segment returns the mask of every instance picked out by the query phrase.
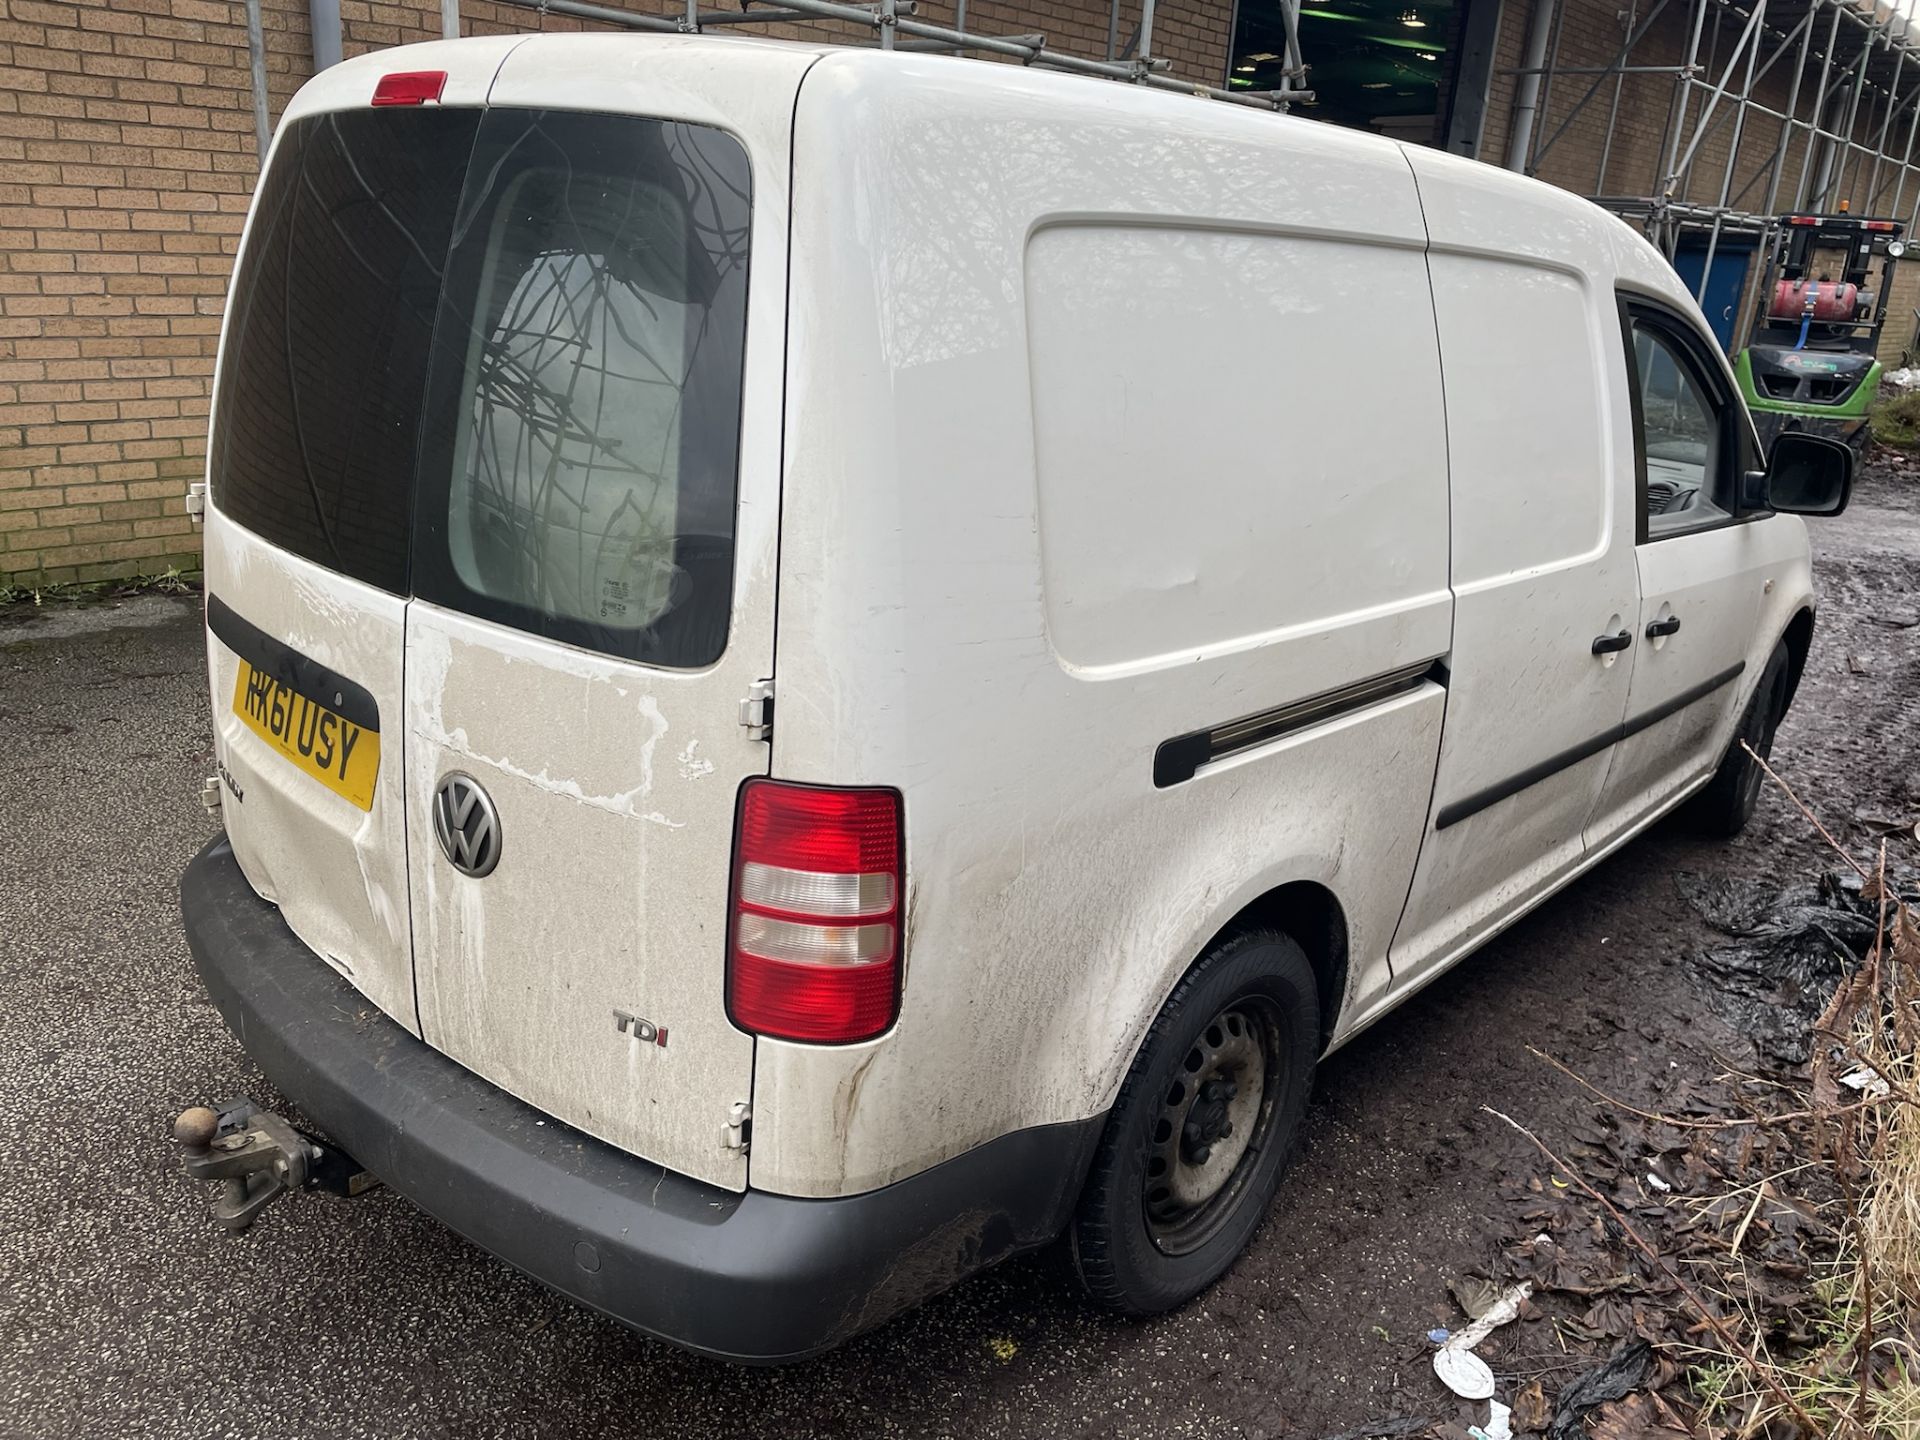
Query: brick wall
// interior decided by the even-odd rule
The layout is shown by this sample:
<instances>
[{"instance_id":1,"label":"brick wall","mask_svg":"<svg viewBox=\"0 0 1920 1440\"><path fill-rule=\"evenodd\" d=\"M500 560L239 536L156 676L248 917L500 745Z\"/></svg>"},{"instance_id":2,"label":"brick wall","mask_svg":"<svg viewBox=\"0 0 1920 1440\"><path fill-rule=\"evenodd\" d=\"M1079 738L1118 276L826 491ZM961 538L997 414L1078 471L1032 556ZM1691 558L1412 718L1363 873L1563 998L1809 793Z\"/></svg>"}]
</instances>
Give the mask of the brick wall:
<instances>
[{"instance_id":1,"label":"brick wall","mask_svg":"<svg viewBox=\"0 0 1920 1440\"><path fill-rule=\"evenodd\" d=\"M257 170L244 7L238 0L0 0L0 580L33 583L134 574L197 564L198 541L184 511L183 490L203 471L211 377L224 291ZM1052 47L1097 58L1106 54L1108 10L1101 0L1018 3L970 4L968 28L1004 34L1043 30ZM1157 7L1155 47L1184 76L1219 83L1225 74L1231 0L1172 0ZM345 54L439 36L438 0L341 0ZM311 71L306 0L262 0L271 110L275 118ZM470 0L461 6L464 33L582 28L561 18ZM1122 5L1121 43L1138 27L1139 0ZM673 13L672 0L630 0L636 12ZM951 21L951 4L922 5L922 19Z\"/></svg>"},{"instance_id":2,"label":"brick wall","mask_svg":"<svg viewBox=\"0 0 1920 1440\"><path fill-rule=\"evenodd\" d=\"M256 172L244 7L240 0L0 0L0 578L62 580L193 565L198 543L183 510L184 487L202 472L212 366L225 285ZM1540 165L1542 177L1582 193L1648 194L1659 173L1673 81L1664 75L1626 77L1603 175L1611 81L1568 127ZM1108 6L1100 0L974 0L968 27L989 32L1044 31L1052 47L1097 58L1107 50ZM1157 7L1155 47L1182 76L1218 84L1226 74L1231 0L1166 0ZM346 54L438 36L438 0L341 0ZM271 110L276 117L311 69L306 0L262 0ZM1617 4L1563 3L1562 65L1605 63L1625 38ZM1732 177L1736 204L1764 209L1764 181L1755 181L1778 135L1773 121L1750 123ZM466 0L461 9L466 33L581 28L573 22L481 0ZM1717 201L1731 137L1731 105L1690 166L1681 196ZM1674 63L1686 47L1686 6L1671 6L1632 57L1637 64ZM1480 154L1498 164L1504 155L1516 78L1495 74ZM1912 338L1911 307L1920 300L1920 262L1898 280L1882 356L1891 360ZM1506 0L1496 65L1519 65L1531 5ZM1557 130L1590 80L1562 75L1548 90L1541 139ZM1857 213L1873 208L1867 166L1856 167L1846 188ZM1790 61L1765 78L1759 96L1784 109ZM1731 29L1702 47L1701 61L1716 74L1734 39ZM1791 205L1805 151L1795 145L1778 204ZM1118 29L1123 47L1139 26L1139 0L1126 0ZM676 0L626 0L631 9L674 14ZM951 0L922 4L923 18L951 21ZM850 32L810 26L785 33L848 39ZM1879 119L1869 110L1857 132L1871 139ZM1920 179L1908 183L1902 208L1910 208Z\"/></svg>"},{"instance_id":3,"label":"brick wall","mask_svg":"<svg viewBox=\"0 0 1920 1440\"><path fill-rule=\"evenodd\" d=\"M244 33L234 42L227 7L186 0L116 0L113 9L3 0L0 11L0 180L0 500L0 574L44 571L52 578L150 568L194 549L179 497L202 452L207 389L230 238L245 206L254 168L245 112L234 107L232 86L245 83Z\"/></svg>"}]
</instances>

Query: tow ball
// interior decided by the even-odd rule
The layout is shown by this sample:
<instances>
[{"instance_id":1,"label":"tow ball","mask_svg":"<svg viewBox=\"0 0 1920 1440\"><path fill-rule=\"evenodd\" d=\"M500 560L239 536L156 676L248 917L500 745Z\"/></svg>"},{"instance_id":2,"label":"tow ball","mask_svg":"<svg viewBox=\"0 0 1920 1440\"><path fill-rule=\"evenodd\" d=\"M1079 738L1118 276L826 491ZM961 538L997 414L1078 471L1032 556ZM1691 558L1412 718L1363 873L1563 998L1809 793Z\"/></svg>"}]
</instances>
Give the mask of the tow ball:
<instances>
[{"instance_id":1,"label":"tow ball","mask_svg":"<svg viewBox=\"0 0 1920 1440\"><path fill-rule=\"evenodd\" d=\"M304 1189L321 1189L344 1196L359 1196L380 1182L344 1152L303 1133L282 1117L260 1109L244 1095L215 1108L196 1106L181 1112L172 1129L181 1150L182 1168L189 1178L219 1186L213 1205L213 1218L223 1229L236 1233L246 1230L269 1203L285 1194Z\"/></svg>"}]
</instances>

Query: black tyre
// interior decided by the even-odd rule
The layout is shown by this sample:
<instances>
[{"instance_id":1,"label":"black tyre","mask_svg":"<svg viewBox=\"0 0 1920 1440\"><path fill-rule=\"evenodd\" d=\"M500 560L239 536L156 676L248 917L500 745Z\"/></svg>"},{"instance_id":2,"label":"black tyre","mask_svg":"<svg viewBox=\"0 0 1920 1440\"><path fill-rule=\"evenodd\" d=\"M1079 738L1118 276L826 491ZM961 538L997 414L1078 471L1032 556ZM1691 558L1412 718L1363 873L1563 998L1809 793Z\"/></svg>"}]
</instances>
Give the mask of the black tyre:
<instances>
[{"instance_id":1,"label":"black tyre","mask_svg":"<svg viewBox=\"0 0 1920 1440\"><path fill-rule=\"evenodd\" d=\"M1127 1313L1152 1315L1192 1299L1222 1274L1250 1241L1271 1201L1305 1108L1319 1045L1320 1016L1315 974L1294 940L1275 931L1255 931L1225 939L1203 956L1170 996L1146 1037L1111 1112L1070 1232L1072 1257L1082 1285L1096 1302Z\"/></svg>"},{"instance_id":2,"label":"black tyre","mask_svg":"<svg viewBox=\"0 0 1920 1440\"><path fill-rule=\"evenodd\" d=\"M1702 833L1729 838L1743 832L1755 810L1765 773L1741 745L1743 740L1763 757L1770 757L1776 729L1785 712L1788 690L1789 656L1784 642L1774 649L1727 752L1709 784L1688 803L1687 817Z\"/></svg>"}]
</instances>

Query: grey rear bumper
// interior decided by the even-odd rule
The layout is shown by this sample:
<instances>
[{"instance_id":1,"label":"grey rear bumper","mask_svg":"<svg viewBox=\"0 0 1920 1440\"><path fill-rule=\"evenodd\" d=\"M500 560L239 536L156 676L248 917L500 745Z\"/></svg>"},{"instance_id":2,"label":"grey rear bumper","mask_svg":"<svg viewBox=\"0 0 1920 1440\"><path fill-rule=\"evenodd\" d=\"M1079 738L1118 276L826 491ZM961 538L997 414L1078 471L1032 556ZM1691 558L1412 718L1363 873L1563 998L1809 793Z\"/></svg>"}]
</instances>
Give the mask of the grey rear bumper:
<instances>
[{"instance_id":1,"label":"grey rear bumper","mask_svg":"<svg viewBox=\"0 0 1920 1440\"><path fill-rule=\"evenodd\" d=\"M1064 1229L1097 1139L1101 1120L1017 1131L892 1186L849 1198L813 1200L717 1189L598 1142L540 1114L434 1050L385 1017L293 936L274 907L253 893L222 836L193 860L182 881L182 916L198 970L229 1027L274 1085L359 1163L461 1235L564 1294L642 1331L715 1357L766 1364L797 1359L831 1347L1010 1254L1047 1243Z\"/></svg>"}]
</instances>

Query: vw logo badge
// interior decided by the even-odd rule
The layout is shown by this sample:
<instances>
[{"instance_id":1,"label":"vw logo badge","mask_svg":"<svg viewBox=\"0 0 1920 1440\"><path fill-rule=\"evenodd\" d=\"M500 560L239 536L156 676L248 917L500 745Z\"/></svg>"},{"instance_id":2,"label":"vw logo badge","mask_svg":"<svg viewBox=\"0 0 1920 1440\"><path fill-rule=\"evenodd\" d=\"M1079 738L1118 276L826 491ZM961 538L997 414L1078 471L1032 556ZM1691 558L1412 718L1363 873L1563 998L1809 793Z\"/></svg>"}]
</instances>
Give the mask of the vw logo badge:
<instances>
[{"instance_id":1,"label":"vw logo badge","mask_svg":"<svg viewBox=\"0 0 1920 1440\"><path fill-rule=\"evenodd\" d=\"M494 804L476 779L461 772L450 772L439 783L433 801L434 830L443 851L456 870L475 879L491 874L498 862L501 849L501 826Z\"/></svg>"}]
</instances>

